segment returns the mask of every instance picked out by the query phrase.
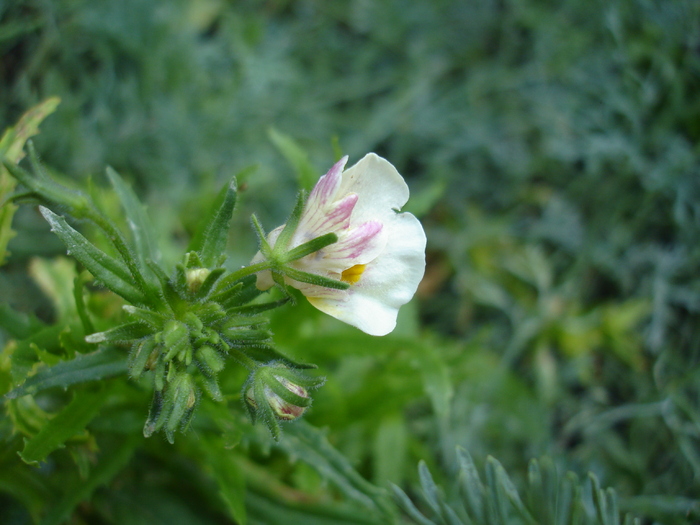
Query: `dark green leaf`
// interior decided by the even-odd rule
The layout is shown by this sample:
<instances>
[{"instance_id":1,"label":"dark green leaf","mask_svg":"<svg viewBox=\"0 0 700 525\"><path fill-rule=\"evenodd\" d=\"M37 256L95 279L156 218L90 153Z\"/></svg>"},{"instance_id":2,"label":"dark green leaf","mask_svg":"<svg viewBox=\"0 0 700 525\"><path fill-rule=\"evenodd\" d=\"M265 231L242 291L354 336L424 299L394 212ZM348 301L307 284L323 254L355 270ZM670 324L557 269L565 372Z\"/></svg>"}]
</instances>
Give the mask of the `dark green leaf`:
<instances>
[{"instance_id":1,"label":"dark green leaf","mask_svg":"<svg viewBox=\"0 0 700 525\"><path fill-rule=\"evenodd\" d=\"M124 181L118 173L109 166L106 171L108 177L119 198L125 213L128 226L131 230L136 250L136 254L140 262L141 268L147 269L146 260L159 261L160 255L157 245L155 233L143 206L139 201L136 195L133 191Z\"/></svg>"},{"instance_id":2,"label":"dark green leaf","mask_svg":"<svg viewBox=\"0 0 700 525\"><path fill-rule=\"evenodd\" d=\"M26 442L23 450L20 454L21 459L29 464L37 464L42 461L53 451L63 446L65 442L73 436L84 430L86 425L91 421L106 400L109 394L108 390L104 389L97 392L91 392L88 396L81 392L75 395L72 401L55 416L33 437Z\"/></svg>"},{"instance_id":3,"label":"dark green leaf","mask_svg":"<svg viewBox=\"0 0 700 525\"><path fill-rule=\"evenodd\" d=\"M223 201L210 220L204 231L201 247L197 250L200 254L202 262L205 267L214 267L219 265L225 253L230 221L236 203L237 187L235 176L222 191L224 192Z\"/></svg>"},{"instance_id":4,"label":"dark green leaf","mask_svg":"<svg viewBox=\"0 0 700 525\"><path fill-rule=\"evenodd\" d=\"M102 283L108 288L128 301L137 304L143 304L145 300L143 293L133 285L133 279L127 267L121 262L109 256L94 246L83 236L67 224L65 219L55 214L46 208L40 207L41 212L50 224L52 229L67 247L68 253L74 257L80 262Z\"/></svg>"},{"instance_id":5,"label":"dark green leaf","mask_svg":"<svg viewBox=\"0 0 700 525\"><path fill-rule=\"evenodd\" d=\"M93 353L78 356L71 361L61 362L53 366L40 369L36 374L28 379L21 385L8 393L6 397L10 399L29 394L35 394L45 389L58 386L65 388L71 385L85 382L94 381L125 373L127 369L126 362L126 353L116 348L106 347L100 349Z\"/></svg>"}]
</instances>

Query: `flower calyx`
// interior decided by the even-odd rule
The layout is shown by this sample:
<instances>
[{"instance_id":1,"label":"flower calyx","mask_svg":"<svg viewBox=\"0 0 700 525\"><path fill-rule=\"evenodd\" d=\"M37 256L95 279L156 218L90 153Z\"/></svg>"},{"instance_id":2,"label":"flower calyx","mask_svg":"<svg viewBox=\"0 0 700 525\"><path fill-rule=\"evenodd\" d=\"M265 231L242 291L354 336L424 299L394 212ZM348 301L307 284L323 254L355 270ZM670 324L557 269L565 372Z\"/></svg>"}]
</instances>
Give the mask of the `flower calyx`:
<instances>
[{"instance_id":1,"label":"flower calyx","mask_svg":"<svg viewBox=\"0 0 700 525\"><path fill-rule=\"evenodd\" d=\"M309 394L309 390L317 388L323 385L325 378L313 378L303 373L299 370L280 360L275 360L260 366L251 373L243 389L243 398L252 420L261 419L267 426L275 440L279 441L281 434L279 421L292 421L302 416L311 404L312 400Z\"/></svg>"}]
</instances>

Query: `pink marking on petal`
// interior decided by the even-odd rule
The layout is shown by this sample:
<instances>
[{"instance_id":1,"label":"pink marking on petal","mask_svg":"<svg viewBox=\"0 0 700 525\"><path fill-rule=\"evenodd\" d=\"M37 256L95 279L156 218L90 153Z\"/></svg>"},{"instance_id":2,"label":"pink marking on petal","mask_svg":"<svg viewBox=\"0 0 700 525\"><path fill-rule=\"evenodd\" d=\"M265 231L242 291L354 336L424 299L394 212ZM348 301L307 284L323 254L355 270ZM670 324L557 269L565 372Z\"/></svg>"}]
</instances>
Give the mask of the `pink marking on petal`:
<instances>
[{"instance_id":1,"label":"pink marking on petal","mask_svg":"<svg viewBox=\"0 0 700 525\"><path fill-rule=\"evenodd\" d=\"M345 259L349 261L354 261L361 257L363 253L376 248L377 244L380 240L380 234L383 228L383 223L376 221L369 221L361 224L352 230L337 243L329 247L326 259ZM350 266L354 265L354 262Z\"/></svg>"},{"instance_id":2,"label":"pink marking on petal","mask_svg":"<svg viewBox=\"0 0 700 525\"><path fill-rule=\"evenodd\" d=\"M316 207L323 207L329 203L339 187L342 175L343 169L348 160L348 156L343 156L338 162L334 164L328 172L320 178L310 194L307 204L307 208Z\"/></svg>"},{"instance_id":3,"label":"pink marking on petal","mask_svg":"<svg viewBox=\"0 0 700 525\"><path fill-rule=\"evenodd\" d=\"M328 233L346 229L348 228L352 212L358 199L357 194L349 194L342 199L333 203L331 209L318 209L310 210L301 220L297 231L302 234L303 239L299 239L301 242Z\"/></svg>"}]
</instances>

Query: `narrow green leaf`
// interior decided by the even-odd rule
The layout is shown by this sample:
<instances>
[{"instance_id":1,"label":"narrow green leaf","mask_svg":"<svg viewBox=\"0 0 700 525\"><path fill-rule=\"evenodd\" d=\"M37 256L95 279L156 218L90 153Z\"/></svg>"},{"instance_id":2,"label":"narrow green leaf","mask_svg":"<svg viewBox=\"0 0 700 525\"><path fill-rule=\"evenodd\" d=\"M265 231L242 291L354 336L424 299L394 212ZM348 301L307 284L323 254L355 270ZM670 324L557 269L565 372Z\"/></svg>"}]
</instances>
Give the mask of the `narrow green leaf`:
<instances>
[{"instance_id":1,"label":"narrow green leaf","mask_svg":"<svg viewBox=\"0 0 700 525\"><path fill-rule=\"evenodd\" d=\"M395 497L401 507L410 517L420 525L435 525L435 523L423 516L403 490L397 486L392 484L391 487Z\"/></svg>"},{"instance_id":2,"label":"narrow green leaf","mask_svg":"<svg viewBox=\"0 0 700 525\"><path fill-rule=\"evenodd\" d=\"M84 430L86 426L98 412L109 394L108 389L97 392L93 392L88 395L80 395L83 393L76 393L73 400L55 416L33 437L25 442L24 449L19 454L24 462L36 465L56 449L63 447L65 442L78 433Z\"/></svg>"},{"instance_id":3,"label":"narrow green leaf","mask_svg":"<svg viewBox=\"0 0 700 525\"><path fill-rule=\"evenodd\" d=\"M235 176L223 191L225 191L223 200L220 206L212 217L209 223L206 227L201 247L198 251L205 267L214 267L219 265L221 259L225 252L229 229L229 225L236 201L237 191L237 184Z\"/></svg>"},{"instance_id":4,"label":"narrow green leaf","mask_svg":"<svg viewBox=\"0 0 700 525\"><path fill-rule=\"evenodd\" d=\"M166 322L166 317L161 314L149 309L141 308L130 305L123 305L122 309L134 317L154 328L160 330Z\"/></svg>"},{"instance_id":5,"label":"narrow green leaf","mask_svg":"<svg viewBox=\"0 0 700 525\"><path fill-rule=\"evenodd\" d=\"M45 389L58 386L65 388L71 385L101 379L125 373L127 369L126 362L126 353L115 348L107 347L90 354L80 355L72 360L59 363L53 366L41 369L33 376L26 380L23 384L6 394L7 399L11 399L30 394L35 394Z\"/></svg>"},{"instance_id":6,"label":"narrow green leaf","mask_svg":"<svg viewBox=\"0 0 700 525\"><path fill-rule=\"evenodd\" d=\"M460 447L457 450L457 456L460 467L460 483L463 495L469 514L474 517L477 523L483 523L485 517L484 488L477 470L471 457L467 451Z\"/></svg>"},{"instance_id":7,"label":"narrow green leaf","mask_svg":"<svg viewBox=\"0 0 700 525\"><path fill-rule=\"evenodd\" d=\"M307 153L289 136L280 132L274 128L269 128L268 135L272 142L296 172L298 183L301 188L308 191L312 189L318 178L318 174L310 162Z\"/></svg>"},{"instance_id":8,"label":"narrow green leaf","mask_svg":"<svg viewBox=\"0 0 700 525\"><path fill-rule=\"evenodd\" d=\"M440 498L439 490L434 481L425 462L421 460L418 466L419 476L422 489L427 502L429 505L438 516L441 514L439 502Z\"/></svg>"},{"instance_id":9,"label":"narrow green leaf","mask_svg":"<svg viewBox=\"0 0 700 525\"><path fill-rule=\"evenodd\" d=\"M102 332L98 332L85 337L85 341L89 343L101 343L105 342L116 343L120 343L127 342L145 337L153 332L152 328L141 322L125 323L112 329Z\"/></svg>"},{"instance_id":10,"label":"narrow green leaf","mask_svg":"<svg viewBox=\"0 0 700 525\"><path fill-rule=\"evenodd\" d=\"M44 207L40 207L40 210L54 231L67 247L68 253L74 257L80 262L101 282L108 288L131 303L144 304L145 300L143 293L132 284L133 279L127 267L121 262L109 256L94 246L83 236L67 224L64 218L57 215Z\"/></svg>"},{"instance_id":11,"label":"narrow green leaf","mask_svg":"<svg viewBox=\"0 0 700 525\"><path fill-rule=\"evenodd\" d=\"M280 442L280 446L292 454L297 456L316 470L319 474L333 483L346 496L365 507L378 510L385 518L387 523L392 523L395 516L395 507L391 504L386 491L375 486L367 481L358 473L354 469L348 460L341 453L334 449L322 433L302 420L288 426L285 435L285 439Z\"/></svg>"},{"instance_id":12,"label":"narrow green leaf","mask_svg":"<svg viewBox=\"0 0 700 525\"><path fill-rule=\"evenodd\" d=\"M125 213L128 226L131 231L136 249L136 254L143 269L147 269L146 260L150 259L156 262L160 260L160 254L157 248L156 236L153 227L143 206L129 185L128 186L118 173L109 166L106 171L108 177L119 198Z\"/></svg>"},{"instance_id":13,"label":"narrow green leaf","mask_svg":"<svg viewBox=\"0 0 700 525\"><path fill-rule=\"evenodd\" d=\"M538 525L538 523L530 514L524 505L517 490L502 465L494 458L489 458L494 465L496 477L498 482L499 492L504 494L509 502L517 511L525 523L532 525Z\"/></svg>"}]
</instances>

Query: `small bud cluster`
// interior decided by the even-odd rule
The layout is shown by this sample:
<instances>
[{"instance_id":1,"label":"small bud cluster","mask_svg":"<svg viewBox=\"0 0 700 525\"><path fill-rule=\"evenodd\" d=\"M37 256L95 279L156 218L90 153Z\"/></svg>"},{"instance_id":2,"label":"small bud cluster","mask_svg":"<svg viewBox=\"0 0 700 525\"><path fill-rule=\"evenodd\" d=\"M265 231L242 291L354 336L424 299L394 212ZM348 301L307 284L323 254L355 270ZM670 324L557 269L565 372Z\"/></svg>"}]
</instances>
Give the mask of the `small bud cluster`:
<instances>
[{"instance_id":1,"label":"small bud cluster","mask_svg":"<svg viewBox=\"0 0 700 525\"><path fill-rule=\"evenodd\" d=\"M173 441L175 432L188 427L202 393L217 401L223 401L217 378L230 357L252 370L263 368L259 359L275 360L281 357L270 345L271 339L267 317L259 315L263 311L281 305L284 301L251 305L250 301L262 293L254 287L254 276L241 279L225 275L224 268L205 268L197 252L189 252L170 278L157 272L168 309L155 310L126 304L124 310L135 320L108 331L93 334L87 338L88 342L131 342L131 350L128 362L129 374L135 380L147 375L151 378L155 396L143 432L147 437L158 431L164 431L169 441ZM248 349L255 349L254 358Z\"/></svg>"}]
</instances>

